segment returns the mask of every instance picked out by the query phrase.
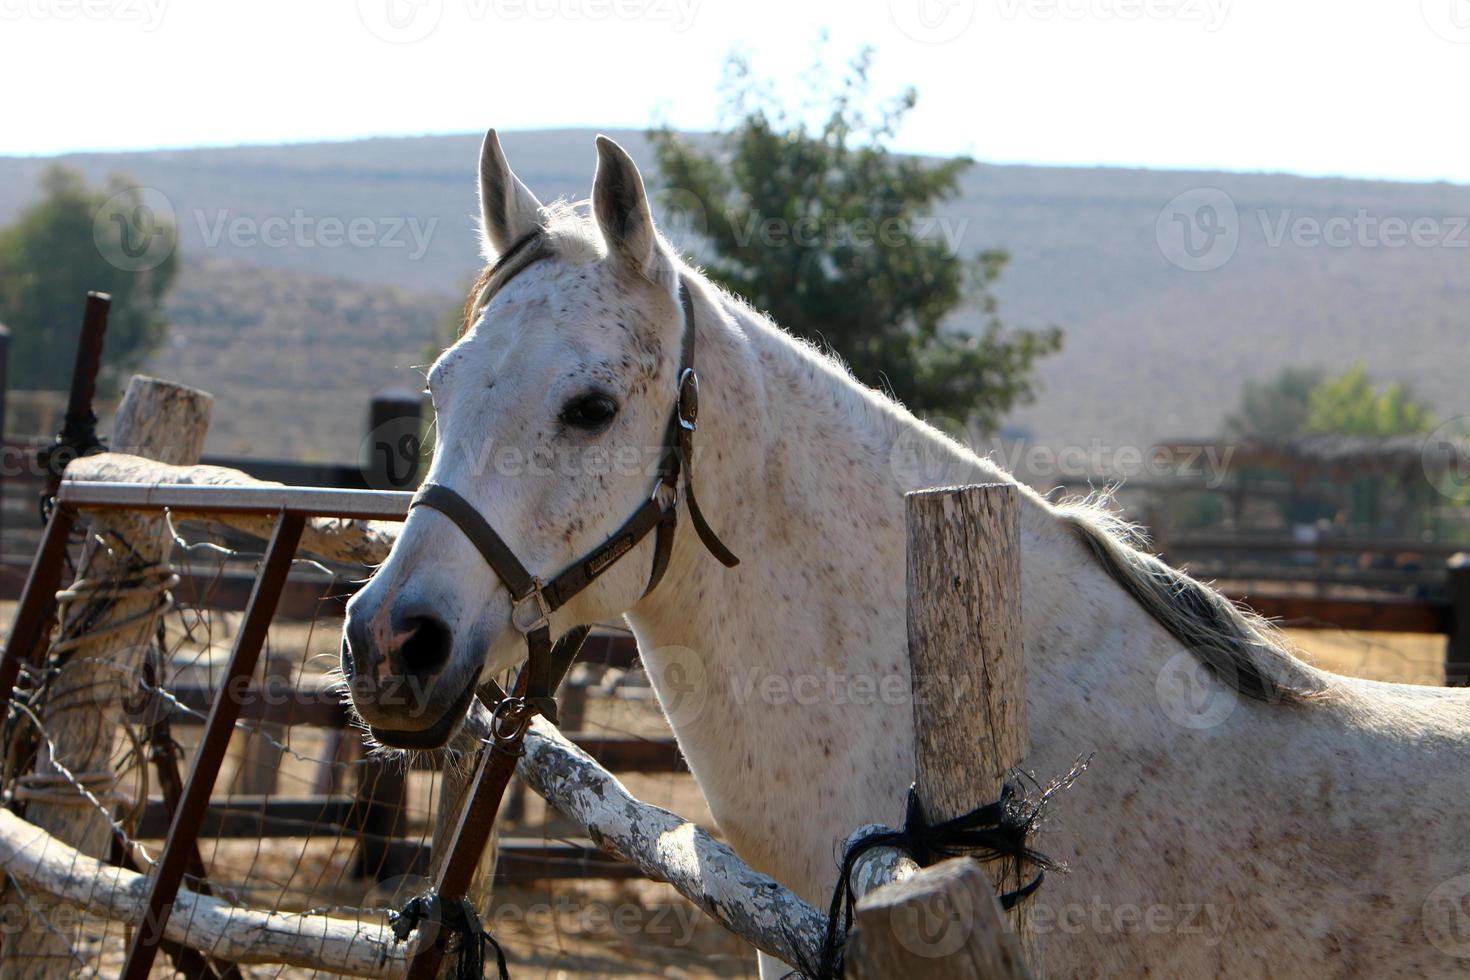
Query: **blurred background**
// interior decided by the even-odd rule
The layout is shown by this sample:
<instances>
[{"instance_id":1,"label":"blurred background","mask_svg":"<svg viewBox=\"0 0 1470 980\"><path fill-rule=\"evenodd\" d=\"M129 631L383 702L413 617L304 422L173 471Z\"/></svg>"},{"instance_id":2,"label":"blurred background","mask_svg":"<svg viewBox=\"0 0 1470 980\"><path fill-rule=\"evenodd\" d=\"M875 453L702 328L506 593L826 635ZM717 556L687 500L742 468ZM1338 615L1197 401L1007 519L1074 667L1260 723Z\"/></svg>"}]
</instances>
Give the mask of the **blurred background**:
<instances>
[{"instance_id":1,"label":"blurred background","mask_svg":"<svg viewBox=\"0 0 1470 980\"><path fill-rule=\"evenodd\" d=\"M143 371L215 394L206 458L289 483L405 489L423 468L382 466L381 438L423 426L422 373L455 334L465 291L480 269L474 166L485 127L497 127L512 167L543 201L589 195L598 131L620 140L644 169L662 229L691 260L788 328L836 352L857 374L1045 492L1107 492L1163 554L1286 622L1307 656L1340 671L1416 683L1463 683L1470 632L1456 639L1447 610L1470 602L1470 385L1470 171L1460 105L1470 79L1470 4L1457 0L1350 6L1314 0L892 0L866 4L693 0L348 0L320 5L163 0L0 0L0 320L8 329L0 583L12 598L36 541L39 472L29 455L60 428L87 289L114 295L100 390L104 420L130 374ZM534 807L517 811L515 833L539 838L501 892L522 923L502 930L551 975L751 975L750 952L698 917L670 893L546 845L566 831ZM626 755L637 795L709 822L628 648L611 636L606 659L576 676L585 730L663 748ZM325 580L309 580L277 639L294 684L314 683L335 645L335 611L312 603ZM381 843L425 833L429 773L414 773L390 798L411 817L386 817L369 784L336 822ZM320 794L338 791L333 765L369 765L342 745L340 719L266 766ZM403 871L380 846L374 871L348 851L323 859L333 884L273 892L280 907L361 896L360 877L393 881ZM641 909L627 931L589 925L587 908ZM579 896L530 929L528 910L565 893ZM177 639L207 666L215 643ZM263 765L242 738L238 772ZM299 868L299 850L266 857Z\"/></svg>"}]
</instances>

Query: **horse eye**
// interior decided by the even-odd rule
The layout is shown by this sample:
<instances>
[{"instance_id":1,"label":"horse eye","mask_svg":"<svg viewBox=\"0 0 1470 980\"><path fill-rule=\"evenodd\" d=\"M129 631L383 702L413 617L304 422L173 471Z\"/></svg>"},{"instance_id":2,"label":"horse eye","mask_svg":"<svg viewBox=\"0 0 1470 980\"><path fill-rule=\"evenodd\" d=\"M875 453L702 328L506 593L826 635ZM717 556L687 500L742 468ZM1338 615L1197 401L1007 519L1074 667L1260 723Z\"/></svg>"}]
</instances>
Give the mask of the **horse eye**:
<instances>
[{"instance_id":1,"label":"horse eye","mask_svg":"<svg viewBox=\"0 0 1470 980\"><path fill-rule=\"evenodd\" d=\"M576 397L565 404L560 414L560 420L566 425L589 431L601 429L611 422L618 410L618 405L612 398L604 394L589 394Z\"/></svg>"}]
</instances>

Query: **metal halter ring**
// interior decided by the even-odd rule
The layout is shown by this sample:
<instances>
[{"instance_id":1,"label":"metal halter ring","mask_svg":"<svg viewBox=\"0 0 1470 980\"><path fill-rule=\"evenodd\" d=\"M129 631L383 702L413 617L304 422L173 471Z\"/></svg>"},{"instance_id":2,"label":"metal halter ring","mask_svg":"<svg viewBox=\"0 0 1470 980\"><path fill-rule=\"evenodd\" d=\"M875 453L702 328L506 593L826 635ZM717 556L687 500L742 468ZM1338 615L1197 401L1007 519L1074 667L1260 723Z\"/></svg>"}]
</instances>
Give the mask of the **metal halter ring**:
<instances>
[{"instance_id":1,"label":"metal halter ring","mask_svg":"<svg viewBox=\"0 0 1470 980\"><path fill-rule=\"evenodd\" d=\"M695 431L697 426L699 385L698 375L692 367L684 369L680 376L678 388L677 414L680 426L691 432Z\"/></svg>"},{"instance_id":2,"label":"metal halter ring","mask_svg":"<svg viewBox=\"0 0 1470 980\"><path fill-rule=\"evenodd\" d=\"M523 634L529 634L541 629L549 628L549 617L552 611L542 589L545 584L541 579L536 579L529 594L513 600L511 619L516 629ZM521 612L531 600L535 601L537 617L528 624Z\"/></svg>"},{"instance_id":3,"label":"metal halter ring","mask_svg":"<svg viewBox=\"0 0 1470 980\"><path fill-rule=\"evenodd\" d=\"M492 711L491 720L491 735L498 742L506 742L515 739L528 727L535 712L524 697L510 696L498 702Z\"/></svg>"}]
</instances>

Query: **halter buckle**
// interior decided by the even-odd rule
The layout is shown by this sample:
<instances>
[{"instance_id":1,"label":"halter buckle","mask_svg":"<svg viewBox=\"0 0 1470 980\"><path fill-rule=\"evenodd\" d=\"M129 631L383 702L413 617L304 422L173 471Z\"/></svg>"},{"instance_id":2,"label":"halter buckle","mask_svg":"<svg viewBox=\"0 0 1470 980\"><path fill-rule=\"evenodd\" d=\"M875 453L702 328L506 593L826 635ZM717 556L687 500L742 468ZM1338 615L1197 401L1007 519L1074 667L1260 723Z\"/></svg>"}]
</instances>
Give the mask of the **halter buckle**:
<instances>
[{"instance_id":1,"label":"halter buckle","mask_svg":"<svg viewBox=\"0 0 1470 980\"><path fill-rule=\"evenodd\" d=\"M667 482L664 478L660 477L656 482L649 498L666 511L678 506L678 494L677 487Z\"/></svg>"},{"instance_id":2,"label":"halter buckle","mask_svg":"<svg viewBox=\"0 0 1470 980\"><path fill-rule=\"evenodd\" d=\"M534 580L531 592L512 602L511 622L524 636L542 629L549 629L549 617L552 611L546 598L543 593L544 581L538 578ZM522 611L534 599L536 618L527 622Z\"/></svg>"},{"instance_id":3,"label":"halter buckle","mask_svg":"<svg viewBox=\"0 0 1470 980\"><path fill-rule=\"evenodd\" d=\"M680 376L677 406L677 416L680 427L692 433L696 430L698 413L699 379L693 367L684 369Z\"/></svg>"}]
</instances>

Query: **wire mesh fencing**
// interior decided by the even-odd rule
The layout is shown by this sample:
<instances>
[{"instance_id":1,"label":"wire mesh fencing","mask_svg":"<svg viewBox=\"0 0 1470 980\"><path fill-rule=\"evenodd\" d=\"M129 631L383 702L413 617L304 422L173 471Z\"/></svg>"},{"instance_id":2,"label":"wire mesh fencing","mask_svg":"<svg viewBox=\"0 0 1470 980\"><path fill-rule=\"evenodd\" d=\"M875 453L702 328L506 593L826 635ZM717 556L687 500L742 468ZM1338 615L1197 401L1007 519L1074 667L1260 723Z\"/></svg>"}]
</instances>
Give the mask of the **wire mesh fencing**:
<instances>
[{"instance_id":1,"label":"wire mesh fencing","mask_svg":"<svg viewBox=\"0 0 1470 980\"><path fill-rule=\"evenodd\" d=\"M94 524L70 548L69 586L58 595L58 628L43 658L25 667L3 722L3 805L69 846L64 869L103 882L109 876L86 857L145 876L156 866L240 623L240 612L262 556L261 542L219 528L169 523L165 563L142 561L137 543ZM364 570L298 558L243 704L184 873L184 888L241 912L327 917L382 935L390 912L429 888L437 801L447 767L466 764L442 752L389 755L370 749L349 715L339 666L342 605ZM486 925L508 951L514 976L755 976L753 953L665 885L648 881L577 837L578 829L525 792L515 792L503 814L493 894L481 906ZM564 728L621 774L638 797L711 824L700 792L681 764L648 683L621 643L594 643L571 679ZM53 976L118 976L132 938L132 926L97 911L95 901L59 900L10 876L5 883L0 968ZM152 975L279 977L335 975L304 966L230 963L164 940Z\"/></svg>"}]
</instances>

